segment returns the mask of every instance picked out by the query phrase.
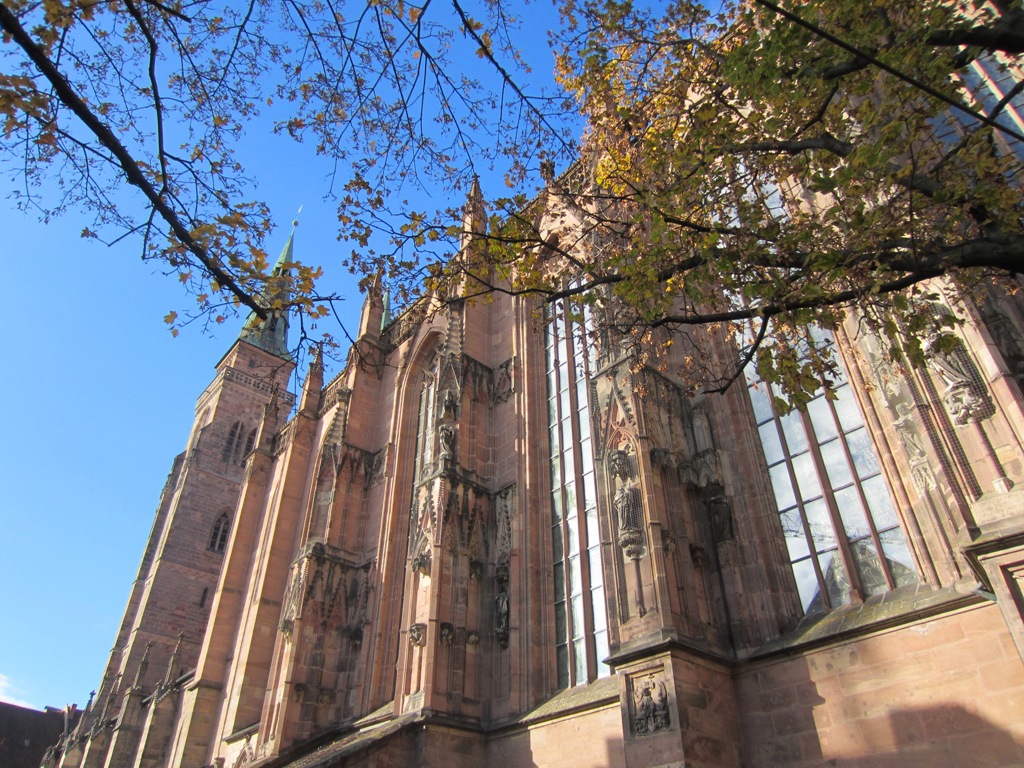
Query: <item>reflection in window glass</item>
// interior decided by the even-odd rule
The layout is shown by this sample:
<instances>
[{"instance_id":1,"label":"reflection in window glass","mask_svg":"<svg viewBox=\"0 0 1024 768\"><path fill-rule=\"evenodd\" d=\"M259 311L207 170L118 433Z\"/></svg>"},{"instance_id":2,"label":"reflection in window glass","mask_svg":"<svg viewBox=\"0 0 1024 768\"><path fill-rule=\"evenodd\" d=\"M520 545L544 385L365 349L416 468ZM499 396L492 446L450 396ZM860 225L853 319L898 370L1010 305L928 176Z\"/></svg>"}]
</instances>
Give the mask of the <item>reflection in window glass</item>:
<instances>
[{"instance_id":1,"label":"reflection in window glass","mask_svg":"<svg viewBox=\"0 0 1024 768\"><path fill-rule=\"evenodd\" d=\"M835 385L835 400L821 396L812 400L805 410L779 415L772 404L779 394L748 372L748 389L787 549L803 610L810 614L848 604L855 590L861 599L917 581L913 560L898 522L898 517L860 411L839 360L839 379ZM832 343L830 334L820 331L811 334L816 343Z\"/></svg>"},{"instance_id":2,"label":"reflection in window glass","mask_svg":"<svg viewBox=\"0 0 1024 768\"><path fill-rule=\"evenodd\" d=\"M559 687L577 685L611 673L603 661L609 655L600 544L588 396L591 360L586 339L578 322L566 323L560 309L546 329L546 349L552 494L552 552L554 563L554 585L557 661Z\"/></svg>"}]
</instances>

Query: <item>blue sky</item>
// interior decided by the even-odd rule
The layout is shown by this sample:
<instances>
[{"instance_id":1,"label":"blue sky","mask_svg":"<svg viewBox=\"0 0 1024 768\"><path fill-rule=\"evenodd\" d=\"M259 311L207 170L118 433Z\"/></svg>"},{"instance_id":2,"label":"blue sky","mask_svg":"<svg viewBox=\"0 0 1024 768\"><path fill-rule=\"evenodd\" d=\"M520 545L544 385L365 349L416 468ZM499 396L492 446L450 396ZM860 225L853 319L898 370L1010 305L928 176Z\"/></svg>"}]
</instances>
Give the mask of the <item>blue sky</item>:
<instances>
[{"instance_id":1,"label":"blue sky","mask_svg":"<svg viewBox=\"0 0 1024 768\"><path fill-rule=\"evenodd\" d=\"M0 171L0 267L5 275L6 297L0 304L0 327L7 338L6 375L0 377L0 395L8 410L0 451L0 621L0 700L38 708L84 702L100 681L145 544L161 490L175 455L184 448L194 415L195 400L213 377L215 364L233 342L244 319L237 317L205 336L198 327L186 327L173 339L162 317L189 304L177 280L160 275L158 267L140 261L141 245L128 239L112 248L77 236L90 221L73 213L45 224L13 209L7 166ZM325 269L320 292L336 292L348 297L339 314L353 332L363 299L340 263L351 247L337 242L335 204L324 200L331 163L314 158L312 143L300 145L252 126L238 151L250 175L260 180L255 196L269 203L278 229L265 244L273 260L284 244L300 204L303 208L295 241L296 259ZM551 76L551 54L541 33L558 19L550 0L522 7L530 33L520 36L540 82ZM507 194L500 180L483 178L484 195ZM320 327L341 340L343 332L325 322ZM434 200L432 204L461 206L462 199ZM469 68L480 74L476 58Z\"/></svg>"},{"instance_id":2,"label":"blue sky","mask_svg":"<svg viewBox=\"0 0 1024 768\"><path fill-rule=\"evenodd\" d=\"M0 180L0 262L6 288L0 315L7 350L0 392L8 411L0 451L0 619L0 699L37 708L85 702L102 675L171 461L185 447L196 399L213 377L215 364L235 338L243 318L235 318L209 336L190 326L173 339L162 317L188 303L176 280L141 262L138 243L126 241L112 248L78 236L85 221L71 215L45 225L11 208L6 180ZM321 199L319 167L306 148L268 137L257 139L269 160L260 167L260 192L270 200L279 227L267 245L274 257L285 242L297 208L304 206L294 245L298 259L325 266L327 284L348 295L343 316L355 324L362 298L338 266L346 247L336 242L333 205Z\"/></svg>"}]
</instances>

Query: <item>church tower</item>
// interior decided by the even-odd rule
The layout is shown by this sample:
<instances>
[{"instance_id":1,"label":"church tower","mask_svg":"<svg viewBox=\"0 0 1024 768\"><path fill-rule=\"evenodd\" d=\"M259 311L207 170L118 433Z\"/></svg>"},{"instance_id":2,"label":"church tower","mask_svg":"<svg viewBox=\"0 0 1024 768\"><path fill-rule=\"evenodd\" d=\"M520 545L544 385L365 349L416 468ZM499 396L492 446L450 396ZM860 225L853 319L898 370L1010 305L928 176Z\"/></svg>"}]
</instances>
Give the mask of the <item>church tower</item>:
<instances>
[{"instance_id":1,"label":"church tower","mask_svg":"<svg viewBox=\"0 0 1024 768\"><path fill-rule=\"evenodd\" d=\"M136 764L136 755L161 754L166 749L175 714L160 706L161 694L170 690L182 672L195 668L233 527L236 504L268 404L275 400L283 418L292 406L287 387L294 365L287 346L288 320L284 310L273 310L265 320L252 313L238 337L216 367L217 375L197 400L194 420L185 451L176 457L161 496L142 561L98 692L66 747L59 765L78 768L119 768ZM262 303L272 307L282 289L273 279L285 273L292 258L294 230L275 267Z\"/></svg>"}]
</instances>

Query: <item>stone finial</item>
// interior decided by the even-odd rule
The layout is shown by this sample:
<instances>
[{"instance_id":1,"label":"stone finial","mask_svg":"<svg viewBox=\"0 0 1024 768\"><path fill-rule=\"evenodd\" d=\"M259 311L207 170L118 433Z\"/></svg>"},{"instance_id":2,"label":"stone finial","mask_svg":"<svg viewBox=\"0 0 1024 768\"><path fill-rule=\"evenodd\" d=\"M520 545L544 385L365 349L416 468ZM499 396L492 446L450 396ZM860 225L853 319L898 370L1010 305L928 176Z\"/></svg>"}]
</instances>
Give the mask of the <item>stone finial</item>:
<instances>
[{"instance_id":1,"label":"stone finial","mask_svg":"<svg viewBox=\"0 0 1024 768\"><path fill-rule=\"evenodd\" d=\"M313 416L319 410L324 376L322 354L322 345L318 344L314 350L314 355L309 367L303 386L299 409L304 414Z\"/></svg>"},{"instance_id":2,"label":"stone finial","mask_svg":"<svg viewBox=\"0 0 1024 768\"><path fill-rule=\"evenodd\" d=\"M134 690L139 690L148 668L148 656L153 643L151 641L146 644L141 660L131 687Z\"/></svg>"},{"instance_id":3,"label":"stone finial","mask_svg":"<svg viewBox=\"0 0 1024 768\"><path fill-rule=\"evenodd\" d=\"M487 225L486 214L483 197L478 178L474 177L467 199L464 211L460 244L460 250L464 250L478 236L486 233Z\"/></svg>"},{"instance_id":4,"label":"stone finial","mask_svg":"<svg viewBox=\"0 0 1024 768\"><path fill-rule=\"evenodd\" d=\"M181 648L184 636L184 632L180 632L177 638L177 641L169 660L167 670L164 678L162 687L167 688L172 685L176 677L176 670L179 664Z\"/></svg>"},{"instance_id":5,"label":"stone finial","mask_svg":"<svg viewBox=\"0 0 1024 768\"><path fill-rule=\"evenodd\" d=\"M390 308L385 306L385 302L390 305L390 296L383 286L383 274L379 271L375 276L368 290L362 306L357 338L363 338L367 337L378 338L383 327L387 324L386 320L390 313Z\"/></svg>"}]
</instances>

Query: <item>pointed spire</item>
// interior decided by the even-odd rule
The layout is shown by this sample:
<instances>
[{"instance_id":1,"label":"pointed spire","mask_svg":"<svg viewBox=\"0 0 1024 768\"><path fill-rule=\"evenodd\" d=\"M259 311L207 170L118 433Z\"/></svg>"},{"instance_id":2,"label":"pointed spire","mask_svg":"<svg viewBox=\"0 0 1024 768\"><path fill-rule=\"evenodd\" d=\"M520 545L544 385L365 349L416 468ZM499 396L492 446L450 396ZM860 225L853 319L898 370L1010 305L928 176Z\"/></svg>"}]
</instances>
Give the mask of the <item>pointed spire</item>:
<instances>
[{"instance_id":1,"label":"pointed spire","mask_svg":"<svg viewBox=\"0 0 1024 768\"><path fill-rule=\"evenodd\" d=\"M264 407L263 417L260 424L255 442L255 445L260 449L269 451L272 447L271 443L276 432L279 423L280 411L280 406L278 392L276 387L272 390L270 399Z\"/></svg>"},{"instance_id":2,"label":"pointed spire","mask_svg":"<svg viewBox=\"0 0 1024 768\"><path fill-rule=\"evenodd\" d=\"M303 388L299 410L308 415L314 416L319 408L320 402L320 396L323 386L323 374L322 345L316 345L314 356L303 384Z\"/></svg>"},{"instance_id":3,"label":"pointed spire","mask_svg":"<svg viewBox=\"0 0 1024 768\"><path fill-rule=\"evenodd\" d=\"M122 678L122 674L118 673L115 677L110 689L106 694L98 722L103 723L107 721L109 709L118 692Z\"/></svg>"},{"instance_id":4,"label":"pointed spire","mask_svg":"<svg viewBox=\"0 0 1024 768\"><path fill-rule=\"evenodd\" d=\"M460 249L465 249L472 241L476 235L485 234L487 223L483 197L478 177L474 177L464 210L462 233L460 244Z\"/></svg>"},{"instance_id":5,"label":"pointed spire","mask_svg":"<svg viewBox=\"0 0 1024 768\"><path fill-rule=\"evenodd\" d=\"M294 237L298 222L298 217L292 223L292 230L277 260L259 301L261 306L267 308L267 319L262 319L253 312L246 321L240 334L240 339L280 357L286 358L290 357L288 349L288 319L287 304L291 299L286 280L275 280L289 274L293 258ZM273 309L276 302L280 308Z\"/></svg>"},{"instance_id":6,"label":"pointed spire","mask_svg":"<svg viewBox=\"0 0 1024 768\"><path fill-rule=\"evenodd\" d=\"M176 644L172 652L162 686L164 688L169 688L173 683L177 675L175 671L177 669L179 662L181 645L184 637L184 632L180 632L178 636Z\"/></svg>"},{"instance_id":7,"label":"pointed spire","mask_svg":"<svg viewBox=\"0 0 1024 768\"><path fill-rule=\"evenodd\" d=\"M153 643L151 641L146 644L143 655L136 673L132 686L132 690L136 690L140 689L142 681L148 669L148 656Z\"/></svg>"},{"instance_id":8,"label":"pointed spire","mask_svg":"<svg viewBox=\"0 0 1024 768\"><path fill-rule=\"evenodd\" d=\"M378 271L368 291L363 304L357 338L368 336L378 337L382 328L385 309L382 293L382 274Z\"/></svg>"}]
</instances>

